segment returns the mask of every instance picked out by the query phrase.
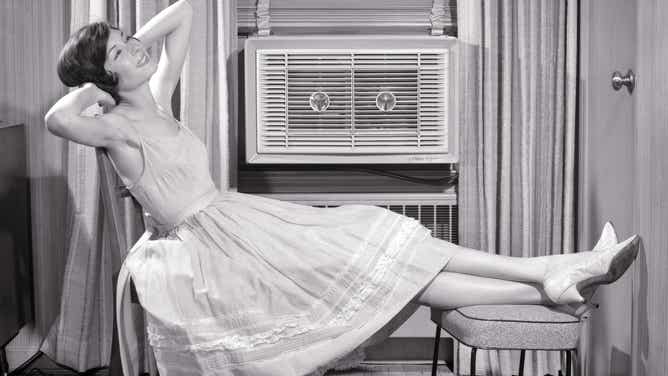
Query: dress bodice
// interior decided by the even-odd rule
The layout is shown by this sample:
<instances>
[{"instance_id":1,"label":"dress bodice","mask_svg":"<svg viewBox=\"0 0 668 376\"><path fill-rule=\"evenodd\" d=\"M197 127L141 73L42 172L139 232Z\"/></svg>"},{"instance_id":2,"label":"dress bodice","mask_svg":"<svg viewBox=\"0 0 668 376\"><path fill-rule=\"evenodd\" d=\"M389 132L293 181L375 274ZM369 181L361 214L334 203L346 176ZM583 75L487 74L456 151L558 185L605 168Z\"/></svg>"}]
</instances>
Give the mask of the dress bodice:
<instances>
[{"instance_id":1,"label":"dress bodice","mask_svg":"<svg viewBox=\"0 0 668 376\"><path fill-rule=\"evenodd\" d=\"M152 224L157 230L162 231L168 230L180 223L184 218L206 206L218 193L209 171L208 151L202 141L186 127L180 124L176 136L139 136L140 142L140 149L143 159L143 169L138 179L133 182L124 182L128 189L141 205L146 213L150 215Z\"/></svg>"}]
</instances>

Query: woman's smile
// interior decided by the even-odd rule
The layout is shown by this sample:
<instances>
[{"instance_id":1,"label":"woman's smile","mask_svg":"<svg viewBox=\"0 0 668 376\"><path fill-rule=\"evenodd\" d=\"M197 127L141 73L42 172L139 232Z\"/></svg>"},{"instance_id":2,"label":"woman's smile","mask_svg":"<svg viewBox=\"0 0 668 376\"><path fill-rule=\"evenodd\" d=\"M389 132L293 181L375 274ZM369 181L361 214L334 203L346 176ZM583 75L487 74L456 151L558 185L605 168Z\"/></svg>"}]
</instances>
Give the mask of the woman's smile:
<instances>
[{"instance_id":1,"label":"woman's smile","mask_svg":"<svg viewBox=\"0 0 668 376\"><path fill-rule=\"evenodd\" d=\"M136 65L136 67L141 67L145 65L150 61L150 57L147 52L142 50L141 53L141 55Z\"/></svg>"}]
</instances>

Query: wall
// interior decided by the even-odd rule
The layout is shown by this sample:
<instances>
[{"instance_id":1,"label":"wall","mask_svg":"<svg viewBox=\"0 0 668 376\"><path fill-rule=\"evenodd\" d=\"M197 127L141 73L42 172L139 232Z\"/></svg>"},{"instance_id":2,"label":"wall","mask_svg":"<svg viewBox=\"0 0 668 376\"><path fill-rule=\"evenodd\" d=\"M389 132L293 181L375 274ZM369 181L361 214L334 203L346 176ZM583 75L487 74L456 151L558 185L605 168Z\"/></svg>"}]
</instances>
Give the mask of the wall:
<instances>
[{"instance_id":1,"label":"wall","mask_svg":"<svg viewBox=\"0 0 668 376\"><path fill-rule=\"evenodd\" d=\"M28 162L30 175L34 287L35 293L35 322L25 328L7 348L10 365L23 361L35 353L40 342L56 316L59 308L63 272L66 257L65 242L65 205L67 195L65 177L64 142L48 133L43 127L43 117L48 109L64 92L64 88L59 82L55 72L55 62L66 37L69 18L66 1L12 0L1 0L0 5L0 52L2 59L0 66L0 118L25 124L28 138Z\"/></svg>"},{"instance_id":2,"label":"wall","mask_svg":"<svg viewBox=\"0 0 668 376\"><path fill-rule=\"evenodd\" d=\"M590 0L581 2L580 99L578 241L578 249L590 249L598 236L603 223L609 220L614 223L621 240L637 232L642 238L641 252L628 272L614 284L599 288L593 300L602 306L592 315L585 338L586 362L583 367L592 375L668 375L668 247L668 198L668 152L664 149L668 142L668 82L664 68L668 59L668 29L664 21L668 14L668 6L662 0ZM632 95L625 90L613 91L610 83L612 71L626 73L629 68L637 73L637 85Z\"/></svg>"},{"instance_id":3,"label":"wall","mask_svg":"<svg viewBox=\"0 0 668 376\"><path fill-rule=\"evenodd\" d=\"M663 0L638 0L637 25L637 90L635 122L636 157L635 161L636 177L635 185L636 189L634 217L635 231L641 235L643 242L641 253L636 263L636 271L633 281L633 303L632 374L637 376L668 375L668 148L668 75L665 68L668 63L668 3Z\"/></svg>"},{"instance_id":4,"label":"wall","mask_svg":"<svg viewBox=\"0 0 668 376\"><path fill-rule=\"evenodd\" d=\"M578 238L578 250L590 249L596 241L605 222L611 220L621 240L629 236L634 232L633 215L635 185L633 179L635 154L633 125L636 94L630 95L626 90L614 91L610 83L610 76L614 70L625 71L634 65L636 53L634 46L636 37L635 0L592 0L581 2L581 48L580 95L581 100L580 145L580 158L578 162L580 168ZM626 375L630 373L632 310L631 306L633 274L633 268L612 285L599 288L592 300L601 307L594 312L585 332L584 346L587 363L583 366L594 375ZM619 43L628 47L620 49L612 48Z\"/></svg>"}]
</instances>

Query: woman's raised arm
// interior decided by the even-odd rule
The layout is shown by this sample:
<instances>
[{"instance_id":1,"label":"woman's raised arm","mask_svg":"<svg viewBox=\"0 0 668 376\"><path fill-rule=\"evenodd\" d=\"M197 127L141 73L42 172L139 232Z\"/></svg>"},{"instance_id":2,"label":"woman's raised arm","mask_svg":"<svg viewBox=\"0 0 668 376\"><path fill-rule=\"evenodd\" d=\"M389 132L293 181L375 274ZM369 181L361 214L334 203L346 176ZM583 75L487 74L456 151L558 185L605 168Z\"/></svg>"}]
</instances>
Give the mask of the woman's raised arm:
<instances>
[{"instance_id":1,"label":"woman's raised arm","mask_svg":"<svg viewBox=\"0 0 668 376\"><path fill-rule=\"evenodd\" d=\"M119 119L114 119L119 115L107 114L96 117L81 116L84 110L96 103L106 106L115 106L115 101L111 96L91 83L86 83L82 87L72 91L58 100L47 113L44 119L46 128L53 134L73 141L78 143L96 147L109 147L128 139L128 135L117 125Z\"/></svg>"},{"instance_id":2,"label":"woman's raised arm","mask_svg":"<svg viewBox=\"0 0 668 376\"><path fill-rule=\"evenodd\" d=\"M189 44L193 10L188 0L179 0L156 15L138 30L134 37L140 40L146 47L164 37L163 46L157 69L150 80L151 91L160 106L171 113L171 96L178 82Z\"/></svg>"}]
</instances>

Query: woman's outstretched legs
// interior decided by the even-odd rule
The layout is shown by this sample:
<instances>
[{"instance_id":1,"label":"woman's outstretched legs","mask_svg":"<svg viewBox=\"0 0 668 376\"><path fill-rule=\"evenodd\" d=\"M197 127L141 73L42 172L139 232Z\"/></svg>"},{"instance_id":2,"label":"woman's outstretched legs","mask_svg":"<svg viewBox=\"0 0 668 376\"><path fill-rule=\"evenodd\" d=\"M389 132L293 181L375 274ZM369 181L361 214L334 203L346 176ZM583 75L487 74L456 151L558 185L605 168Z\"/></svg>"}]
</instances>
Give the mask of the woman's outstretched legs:
<instances>
[{"instance_id":1,"label":"woman's outstretched legs","mask_svg":"<svg viewBox=\"0 0 668 376\"><path fill-rule=\"evenodd\" d=\"M496 255L461 247L437 238L429 238L426 246L450 251L450 258L442 272L426 290L421 299L427 304L444 305L447 297L448 304L455 307L464 304L541 304L545 302L551 302L556 304L583 303L587 300L582 294L586 295L590 298L598 285L612 283L626 271L637 255L640 240L637 234L619 243L610 224L606 224L599 240L591 252L585 252L534 257L513 257Z\"/></svg>"},{"instance_id":2,"label":"woman's outstretched legs","mask_svg":"<svg viewBox=\"0 0 668 376\"><path fill-rule=\"evenodd\" d=\"M446 310L464 306L487 304L550 304L549 300L540 287L529 283L509 281L445 271L440 273L436 277L416 298L416 302L434 308Z\"/></svg>"},{"instance_id":3,"label":"woman's outstretched legs","mask_svg":"<svg viewBox=\"0 0 668 376\"><path fill-rule=\"evenodd\" d=\"M548 267L561 263L571 263L586 259L589 255L575 253L569 254L532 257L515 257L491 254L487 252L475 250L455 245L449 242L435 238L431 241L441 242L442 247L452 248L455 253L446 266L443 271L472 275L500 280L535 283L542 283Z\"/></svg>"}]
</instances>

